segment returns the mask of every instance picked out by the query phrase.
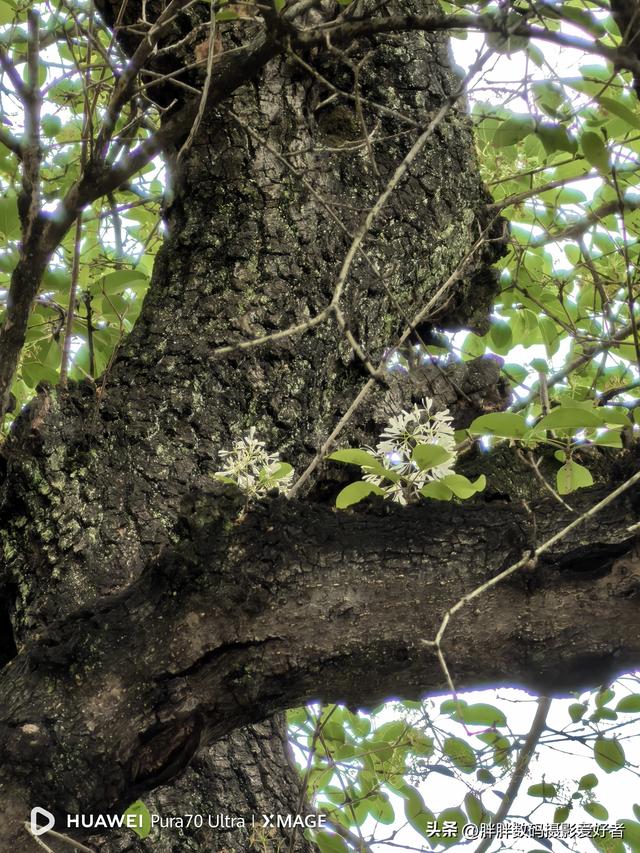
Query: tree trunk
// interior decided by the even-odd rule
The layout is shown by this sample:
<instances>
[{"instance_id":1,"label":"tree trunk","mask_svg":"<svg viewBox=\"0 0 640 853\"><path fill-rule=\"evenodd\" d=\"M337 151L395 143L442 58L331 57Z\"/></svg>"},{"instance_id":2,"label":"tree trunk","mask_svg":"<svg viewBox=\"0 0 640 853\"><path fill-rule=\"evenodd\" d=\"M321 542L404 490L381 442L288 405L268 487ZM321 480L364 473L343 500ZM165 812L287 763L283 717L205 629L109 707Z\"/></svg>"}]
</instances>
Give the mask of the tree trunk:
<instances>
[{"instance_id":1,"label":"tree trunk","mask_svg":"<svg viewBox=\"0 0 640 853\"><path fill-rule=\"evenodd\" d=\"M301 471L350 405L368 376L333 316L302 333L223 355L215 350L314 319L331 301L351 235L434 112L458 87L441 37L413 35L399 41L381 36L358 48L369 55L360 75L361 95L387 109L364 114L369 129L379 120L382 143L356 148L364 133L350 101L326 101L327 89L292 60L277 58L223 105L207 113L194 142L175 170L169 229L140 318L111 370L95 387L85 382L62 393L43 387L3 448L1 589L14 634L4 631L7 664L0 676L0 823L8 827L0 851L27 848L21 824L34 804L63 813L120 809L140 795L163 812L247 815L264 811L304 812L298 782L287 760L282 718L272 714L314 697L368 703L393 693L413 695L446 687L432 652L420 642L432 636L438 614L478 581L489 577L531 545L526 511L501 502L474 509L376 509L341 517L325 505L331 487L319 482L303 502L269 501L246 515L236 493L211 485L220 454L253 425L266 444ZM439 126L370 230L365 259L356 259L339 303L347 326L374 365L410 318L451 277L488 225L468 119L460 102ZM573 641L576 652L560 675L581 684L580 661L602 669L614 642L627 643L620 665L639 656L631 599L623 599L617 621L588 638L573 632L588 594L618 603L621 587L606 580L587 594L584 579L553 572L596 546L594 570L602 574L631 546L627 528L638 513L627 499L610 516L610 532L591 526L554 555L534 594L519 582L481 600L486 620L457 622L449 643L458 686L518 679L531 687L559 685L542 653ZM436 303L430 319L443 325L483 327L496 283L487 266L500 249L488 241ZM170 831L140 843L129 833L92 841L102 850L264 850L264 839L243 831ZM497 406L505 393L479 381L496 367L485 363L475 378L467 367L439 393L441 402L462 384L470 392L454 408ZM352 71L330 54L315 65L341 89L353 86ZM372 441L382 413L371 406L343 436ZM469 632L491 644L492 655L464 656ZM543 504L538 529L560 525L557 511ZM632 560L623 593L634 592L637 566ZM501 656L486 633L488 624L499 630ZM393 388L376 394L380 406L398 397ZM299 834L287 849L310 849ZM375 695L367 689L373 671L380 674ZM275 850L289 835L268 837ZM421 376L426 383L436 383L435 370Z\"/></svg>"}]
</instances>

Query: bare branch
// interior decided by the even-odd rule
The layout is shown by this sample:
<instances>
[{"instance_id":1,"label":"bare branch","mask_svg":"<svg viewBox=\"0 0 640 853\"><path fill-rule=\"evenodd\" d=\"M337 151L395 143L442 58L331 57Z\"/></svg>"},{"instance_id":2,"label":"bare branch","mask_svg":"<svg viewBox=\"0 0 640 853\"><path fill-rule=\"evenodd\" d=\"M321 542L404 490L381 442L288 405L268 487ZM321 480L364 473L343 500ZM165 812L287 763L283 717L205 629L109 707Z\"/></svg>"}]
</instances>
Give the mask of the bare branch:
<instances>
[{"instance_id":1,"label":"bare branch","mask_svg":"<svg viewBox=\"0 0 640 853\"><path fill-rule=\"evenodd\" d=\"M640 73L640 60L624 47L611 47L596 39L588 40L562 32L529 25L524 21L506 28L504 20L492 14L477 15L461 14L444 15L440 14L425 15L392 15L374 18L357 18L332 22L304 30L296 30L292 37L301 47L321 46L326 33L330 33L333 43L348 43L358 38L386 33L396 33L412 31L432 32L460 30L473 30L505 36L516 36L543 41L604 57L616 65L636 74Z\"/></svg>"},{"instance_id":2,"label":"bare branch","mask_svg":"<svg viewBox=\"0 0 640 853\"><path fill-rule=\"evenodd\" d=\"M582 354L573 359L570 363L547 378L547 387L553 387L564 379L570 374L590 361L596 356L619 343L632 334L632 325L628 324L620 329L612 336L601 341L584 346ZM535 387L527 396L521 399L512 407L511 411L521 411L538 398L538 391Z\"/></svg>"},{"instance_id":3,"label":"bare branch","mask_svg":"<svg viewBox=\"0 0 640 853\"><path fill-rule=\"evenodd\" d=\"M117 120L123 107L133 95L136 77L144 64L152 53L156 43L168 25L173 19L175 12L185 5L185 0L172 0L142 40L114 88L110 101L105 112L103 124L98 134L95 147L96 157L104 159Z\"/></svg>"},{"instance_id":4,"label":"bare branch","mask_svg":"<svg viewBox=\"0 0 640 853\"><path fill-rule=\"evenodd\" d=\"M496 825L502 823L512 807L541 736L544 731L547 718L553 700L547 697L541 697L537 703L537 709L530 730L519 754L505 794L491 822ZM495 839L491 835L487 835L476 848L475 853L487 853Z\"/></svg>"},{"instance_id":5,"label":"bare branch","mask_svg":"<svg viewBox=\"0 0 640 853\"><path fill-rule=\"evenodd\" d=\"M40 164L41 160L40 129L41 96L39 89L39 15L33 8L28 11L27 85L22 87L21 98L24 108L25 133L22 148L22 190L17 203L21 219L23 244L28 245L40 211Z\"/></svg>"},{"instance_id":6,"label":"bare branch","mask_svg":"<svg viewBox=\"0 0 640 853\"><path fill-rule=\"evenodd\" d=\"M640 208L640 200L632 198L621 198L604 204L588 213L585 217L555 232L549 232L538 237L532 238L530 245L534 247L544 246L552 242L558 242L566 240L576 240L592 227L600 222L606 217L616 213L621 215L626 211L633 211Z\"/></svg>"}]
</instances>

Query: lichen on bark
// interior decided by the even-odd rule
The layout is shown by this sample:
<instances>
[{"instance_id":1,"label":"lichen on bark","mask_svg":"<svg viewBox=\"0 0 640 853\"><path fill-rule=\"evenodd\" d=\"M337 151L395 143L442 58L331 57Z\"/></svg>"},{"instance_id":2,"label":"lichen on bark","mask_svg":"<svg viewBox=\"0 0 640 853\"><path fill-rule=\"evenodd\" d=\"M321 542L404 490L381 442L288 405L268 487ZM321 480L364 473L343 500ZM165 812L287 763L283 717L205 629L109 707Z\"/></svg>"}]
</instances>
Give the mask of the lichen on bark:
<instances>
[{"instance_id":1,"label":"lichen on bark","mask_svg":"<svg viewBox=\"0 0 640 853\"><path fill-rule=\"evenodd\" d=\"M168 232L138 324L122 349L98 399L91 383L73 384L64 392L45 387L18 420L4 448L1 500L2 589L8 597L18 649L41 639L56 621L82 610L99 612L100 601L127 590L144 569L176 541L184 500L210 484L218 453L251 426L300 471L344 413L366 378L346 339L332 320L302 334L218 359L215 348L267 334L314 317L331 298L344 253L364 211L371 206L416 136L409 123L400 133L396 119L365 109L369 129L379 120L382 143L373 142L376 169L366 149L329 151L337 141L354 141L353 122L328 121L326 109L316 110L327 90L290 58L278 57L254 83L241 87L229 102L209 112L174 178L175 197L167 215ZM347 323L372 361L377 362L419 304L425 303L454 271L487 224L484 208L487 196L478 176L470 123L461 100L450 112L373 226L364 248L381 273L377 278L361 258L354 264L341 303ZM420 128L460 83L450 69L444 37L415 34L399 40L380 36L357 49L371 53L360 78L362 96L408 116ZM483 328L496 280L487 267L500 249L490 242L471 262L437 313L438 324ZM225 801L214 756L230 746L227 740L202 760L179 787L157 795L185 804L194 794L187 781L209 788L202 798L214 812ZM352 86L352 73L333 56L318 57L318 67L336 86ZM282 769L282 803L295 803L300 793L286 772L282 750L272 758ZM74 774L73 755L66 764L49 769L61 789ZM104 850L162 849L129 840L104 841ZM238 787L236 809L246 810L255 806L249 784ZM206 842L245 851L248 837L232 842L216 835ZM65 739L63 715L47 723L50 736ZM337 213L342 229L308 189L310 184ZM261 144L233 119L232 111L269 144ZM80 732L88 722L82 708L73 720ZM270 148L285 153L296 172L289 170ZM251 732L238 750L251 748Z\"/></svg>"}]
</instances>

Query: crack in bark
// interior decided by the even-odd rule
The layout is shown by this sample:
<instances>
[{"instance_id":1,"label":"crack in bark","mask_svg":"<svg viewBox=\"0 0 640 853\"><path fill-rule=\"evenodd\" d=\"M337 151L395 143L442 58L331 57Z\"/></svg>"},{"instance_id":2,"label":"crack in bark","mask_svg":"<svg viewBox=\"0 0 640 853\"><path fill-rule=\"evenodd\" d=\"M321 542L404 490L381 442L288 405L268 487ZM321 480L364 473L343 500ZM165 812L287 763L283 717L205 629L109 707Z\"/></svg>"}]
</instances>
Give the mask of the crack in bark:
<instances>
[{"instance_id":1,"label":"crack in bark","mask_svg":"<svg viewBox=\"0 0 640 853\"><path fill-rule=\"evenodd\" d=\"M154 677L154 681L161 682L190 675L196 673L201 669L214 663L228 654L253 648L263 647L274 641L282 640L282 637L274 636L269 636L259 640L252 640L241 642L232 642L221 645L208 651L188 666L180 670L171 672L162 673Z\"/></svg>"}]
</instances>

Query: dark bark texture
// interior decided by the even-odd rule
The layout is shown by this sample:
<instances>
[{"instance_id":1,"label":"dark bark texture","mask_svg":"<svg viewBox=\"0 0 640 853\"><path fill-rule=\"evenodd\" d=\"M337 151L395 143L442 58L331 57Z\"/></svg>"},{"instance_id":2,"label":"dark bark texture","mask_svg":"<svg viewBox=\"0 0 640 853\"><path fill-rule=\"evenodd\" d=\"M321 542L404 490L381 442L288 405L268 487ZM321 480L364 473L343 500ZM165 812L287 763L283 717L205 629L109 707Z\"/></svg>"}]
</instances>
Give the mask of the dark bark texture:
<instances>
[{"instance_id":1,"label":"dark bark texture","mask_svg":"<svg viewBox=\"0 0 640 853\"><path fill-rule=\"evenodd\" d=\"M166 239L140 319L100 388L83 383L63 393L45 387L22 414L2 452L0 520L3 660L8 662L0 674L0 822L5 828L0 851L28 849L21 823L34 803L63 813L120 809L138 796L164 813L304 813L299 785L287 759L281 711L312 698L370 704L391 695L415 696L445 688L439 665L428 645L447 606L566 522L556 502L538 501L533 510L504 497L523 474L512 468L475 506L392 508L375 505L341 515L329 508L336 487L324 469L304 499L272 499L246 513L238 493L212 484L220 453L254 425L262 439L301 472L367 380L361 364L333 319L302 334L220 357L215 348L265 335L312 318L328 304L350 239L308 188L312 185L352 233L416 138L416 127L364 110L370 127L379 120L382 142L373 144L376 170L366 149L348 151L363 135L350 101L326 101L327 89L292 60L277 56L256 78L206 115L193 145L176 171ZM496 588L462 613L447 635L446 652L458 686L517 682L536 690L578 686L638 662L640 648L637 617L638 563L627 528L638 516L629 496L559 546L534 576ZM452 274L488 224L465 104L459 103L447 116L373 226L365 248L381 275L357 259L340 302L348 326L375 364L409 319ZM460 83L450 67L444 38L417 34L398 40L384 35L360 45L362 96L408 116L421 127ZM506 402L495 361L481 360L470 365L432 366L377 390L341 439L372 443L388 410L428 395L453 409L459 425ZM249 830L172 831L139 842L131 833L88 840L100 851L310 850L302 836L254 837ZM496 283L489 266L501 247L491 241L469 261L430 319L446 327L484 327ZM352 71L334 56L312 56L319 71L343 89L353 87ZM585 509L605 492L595 489L576 502ZM272 151L290 152L291 171Z\"/></svg>"}]
</instances>

